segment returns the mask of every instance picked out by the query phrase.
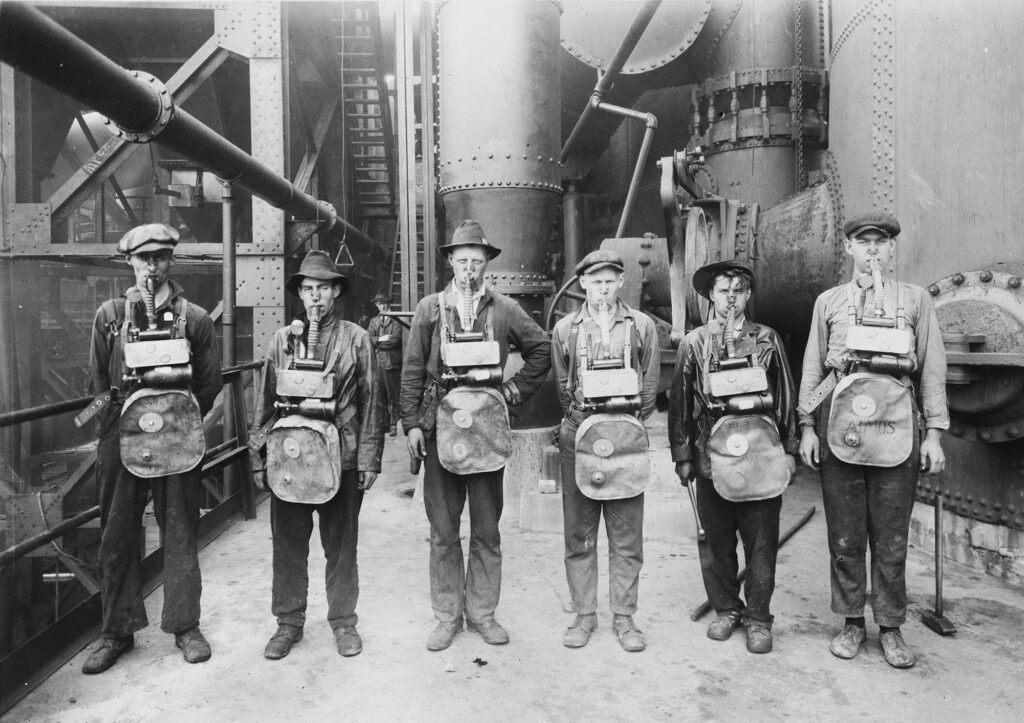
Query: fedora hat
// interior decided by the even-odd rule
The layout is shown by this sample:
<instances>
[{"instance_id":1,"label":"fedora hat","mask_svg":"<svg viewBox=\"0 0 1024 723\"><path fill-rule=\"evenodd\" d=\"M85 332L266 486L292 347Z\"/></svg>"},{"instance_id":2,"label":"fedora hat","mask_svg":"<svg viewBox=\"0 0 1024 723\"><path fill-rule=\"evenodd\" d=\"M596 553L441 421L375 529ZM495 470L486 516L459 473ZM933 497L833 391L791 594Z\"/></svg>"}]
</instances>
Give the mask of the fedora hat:
<instances>
[{"instance_id":1,"label":"fedora hat","mask_svg":"<svg viewBox=\"0 0 1024 723\"><path fill-rule=\"evenodd\" d=\"M438 253L444 255L461 246L478 246L483 247L490 260L501 254L501 250L488 242L479 223L474 220L467 219L461 222L454 232L450 243L438 247Z\"/></svg>"},{"instance_id":2,"label":"fedora hat","mask_svg":"<svg viewBox=\"0 0 1024 723\"><path fill-rule=\"evenodd\" d=\"M286 284L286 289L298 297L300 284L304 278L309 278L322 281L330 281L337 282L341 288L339 296L343 296L349 289L349 280L345 275L338 272L334 263L331 258L325 251L317 250L311 250L305 256L298 271L290 276Z\"/></svg>"},{"instance_id":3,"label":"fedora hat","mask_svg":"<svg viewBox=\"0 0 1024 723\"><path fill-rule=\"evenodd\" d=\"M694 273L692 281L694 290L700 295L710 299L710 294L712 286L716 277L727 271L739 272L748 278L751 292L755 289L755 278L753 270L745 263L735 260L723 260L703 266Z\"/></svg>"}]
</instances>

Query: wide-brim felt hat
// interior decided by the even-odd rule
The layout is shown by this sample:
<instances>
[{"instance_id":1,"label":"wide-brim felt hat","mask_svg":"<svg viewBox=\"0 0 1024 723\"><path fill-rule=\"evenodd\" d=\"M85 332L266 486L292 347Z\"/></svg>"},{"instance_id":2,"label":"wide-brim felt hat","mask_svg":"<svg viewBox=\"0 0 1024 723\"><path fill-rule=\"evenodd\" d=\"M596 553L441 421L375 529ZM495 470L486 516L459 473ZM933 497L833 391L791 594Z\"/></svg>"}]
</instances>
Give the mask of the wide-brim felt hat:
<instances>
[{"instance_id":1,"label":"wide-brim felt hat","mask_svg":"<svg viewBox=\"0 0 1024 723\"><path fill-rule=\"evenodd\" d=\"M302 262L298 271L290 276L286 284L286 289L298 297L300 284L305 277L317 280L337 282L340 287L340 296L346 294L350 287L350 282L344 274L339 273L331 257L325 251L313 250L307 253Z\"/></svg>"},{"instance_id":2,"label":"wide-brim felt hat","mask_svg":"<svg viewBox=\"0 0 1024 723\"><path fill-rule=\"evenodd\" d=\"M179 232L173 228L162 223L150 223L134 227L122 236L118 243L118 252L128 255L138 253L167 249L173 250L178 242L179 238Z\"/></svg>"},{"instance_id":3,"label":"wide-brim felt hat","mask_svg":"<svg viewBox=\"0 0 1024 723\"><path fill-rule=\"evenodd\" d=\"M750 289L753 293L755 286L755 278L753 269L743 262L735 260L723 260L706 265L700 268L694 273L692 281L693 287L701 296L710 299L710 292L716 277L727 271L739 271L748 277L750 284Z\"/></svg>"},{"instance_id":4,"label":"wide-brim felt hat","mask_svg":"<svg viewBox=\"0 0 1024 723\"><path fill-rule=\"evenodd\" d=\"M900 222L892 215L879 209L874 209L865 213L860 214L852 218L844 224L843 231L844 235L850 238L855 238L867 230L876 230L891 238L898 236L901 230Z\"/></svg>"},{"instance_id":5,"label":"wide-brim felt hat","mask_svg":"<svg viewBox=\"0 0 1024 723\"><path fill-rule=\"evenodd\" d=\"M373 300L374 303L391 303L392 299L391 295L383 291L379 291L375 296Z\"/></svg>"},{"instance_id":6,"label":"wide-brim felt hat","mask_svg":"<svg viewBox=\"0 0 1024 723\"><path fill-rule=\"evenodd\" d=\"M444 256L458 247L467 246L478 246L483 248L491 260L501 253L500 249L488 242L479 223L471 219L467 219L460 223L454 232L450 243L438 247L438 252Z\"/></svg>"}]
</instances>

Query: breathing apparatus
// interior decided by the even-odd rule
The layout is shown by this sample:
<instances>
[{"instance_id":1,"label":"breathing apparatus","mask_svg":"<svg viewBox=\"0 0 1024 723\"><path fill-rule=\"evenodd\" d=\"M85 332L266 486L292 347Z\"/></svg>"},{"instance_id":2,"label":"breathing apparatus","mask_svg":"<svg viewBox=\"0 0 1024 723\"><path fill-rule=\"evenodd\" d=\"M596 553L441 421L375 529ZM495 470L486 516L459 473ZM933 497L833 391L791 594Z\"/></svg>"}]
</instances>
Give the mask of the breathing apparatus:
<instances>
[{"instance_id":1,"label":"breathing apparatus","mask_svg":"<svg viewBox=\"0 0 1024 723\"><path fill-rule=\"evenodd\" d=\"M857 292L852 285L847 286L849 326L846 341L846 372L862 370L898 376L912 373L916 367L913 357L909 356L913 343L913 335L908 328L899 287L896 288L896 310L894 316L888 316L885 307L886 287L877 256L873 252L868 258L869 271L859 276L856 282ZM874 290L873 304L870 314L866 308L862 314L857 312L857 294L863 296L869 288Z\"/></svg>"}]
</instances>

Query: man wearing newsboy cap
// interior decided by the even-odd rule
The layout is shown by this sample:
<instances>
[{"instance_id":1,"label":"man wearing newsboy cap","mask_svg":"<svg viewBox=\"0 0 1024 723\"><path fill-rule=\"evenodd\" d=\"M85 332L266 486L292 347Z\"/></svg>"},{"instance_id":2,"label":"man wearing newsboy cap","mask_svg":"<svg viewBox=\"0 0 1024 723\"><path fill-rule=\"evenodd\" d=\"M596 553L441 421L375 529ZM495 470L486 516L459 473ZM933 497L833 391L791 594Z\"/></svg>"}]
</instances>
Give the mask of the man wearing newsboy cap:
<instances>
[{"instance_id":1,"label":"man wearing newsboy cap","mask_svg":"<svg viewBox=\"0 0 1024 723\"><path fill-rule=\"evenodd\" d=\"M164 539L165 571L161 630L173 635L187 662L198 663L211 658L210 646L199 629L201 581L197 550L201 489L199 468L171 477L138 478L122 464L119 419L124 402L139 383L125 378L124 348L130 322L147 326L146 298L152 303L157 328L182 327L190 348L192 380L189 386L203 415L209 411L222 386L220 353L213 323L203 308L185 300L183 288L169 276L179 235L176 230L159 222L135 227L122 237L117 248L133 271L136 283L119 297L104 302L95 314L90 361L92 393L96 394L98 441L96 464L101 513L101 538L99 554L99 577L102 606L102 641L82 665L84 674L102 673L134 646L134 633L147 625L139 563L141 521L151 490L156 518Z\"/></svg>"}]
</instances>

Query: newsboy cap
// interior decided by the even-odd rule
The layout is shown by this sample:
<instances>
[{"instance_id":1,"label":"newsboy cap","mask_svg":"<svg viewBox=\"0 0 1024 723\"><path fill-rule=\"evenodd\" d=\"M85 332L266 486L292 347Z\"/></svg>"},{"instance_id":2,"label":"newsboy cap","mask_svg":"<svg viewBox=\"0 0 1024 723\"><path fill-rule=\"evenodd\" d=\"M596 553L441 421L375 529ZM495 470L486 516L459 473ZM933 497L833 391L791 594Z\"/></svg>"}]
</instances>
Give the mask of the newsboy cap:
<instances>
[{"instance_id":1,"label":"newsboy cap","mask_svg":"<svg viewBox=\"0 0 1024 723\"><path fill-rule=\"evenodd\" d=\"M602 268L612 268L620 273L624 271L624 264L620 255L612 251L603 249L598 249L587 254L575 267L575 273L577 277L587 274L592 273Z\"/></svg>"},{"instance_id":2,"label":"newsboy cap","mask_svg":"<svg viewBox=\"0 0 1024 723\"><path fill-rule=\"evenodd\" d=\"M873 229L883 233L891 238L897 237L901 230L898 220L892 215L881 210L875 209L860 214L847 221L843 228L843 234L850 238L855 238L865 231Z\"/></svg>"},{"instance_id":3,"label":"newsboy cap","mask_svg":"<svg viewBox=\"0 0 1024 723\"><path fill-rule=\"evenodd\" d=\"M311 250L305 256L298 271L290 276L285 287L292 293L298 296L301 283L304 278L309 278L322 281L330 281L338 283L340 287L340 296L345 294L349 289L349 280L344 274L338 273L334 262L326 252L321 250Z\"/></svg>"},{"instance_id":4,"label":"newsboy cap","mask_svg":"<svg viewBox=\"0 0 1024 723\"><path fill-rule=\"evenodd\" d=\"M163 249L169 249L173 250L178 242L179 236L178 231L162 223L151 223L134 227L121 237L118 243L118 253L131 254L153 251Z\"/></svg>"},{"instance_id":5,"label":"newsboy cap","mask_svg":"<svg viewBox=\"0 0 1024 723\"><path fill-rule=\"evenodd\" d=\"M461 222L454 232L450 243L438 247L438 253L444 255L461 246L478 246L483 247L490 260L501 254L501 250L489 243L485 236L482 228L478 222L474 220L468 219Z\"/></svg>"},{"instance_id":6,"label":"newsboy cap","mask_svg":"<svg viewBox=\"0 0 1024 723\"><path fill-rule=\"evenodd\" d=\"M755 286L755 278L753 270L745 263L735 260L723 260L706 265L698 269L693 275L692 284L697 293L709 299L716 278L722 274L730 271L740 273L748 279L752 293Z\"/></svg>"}]
</instances>

